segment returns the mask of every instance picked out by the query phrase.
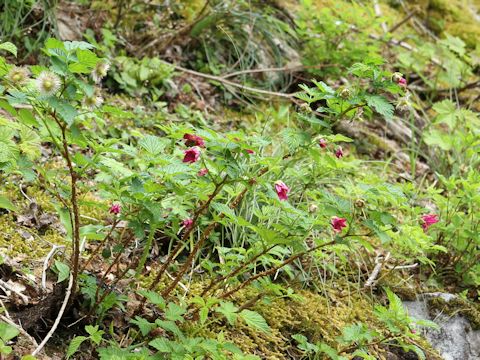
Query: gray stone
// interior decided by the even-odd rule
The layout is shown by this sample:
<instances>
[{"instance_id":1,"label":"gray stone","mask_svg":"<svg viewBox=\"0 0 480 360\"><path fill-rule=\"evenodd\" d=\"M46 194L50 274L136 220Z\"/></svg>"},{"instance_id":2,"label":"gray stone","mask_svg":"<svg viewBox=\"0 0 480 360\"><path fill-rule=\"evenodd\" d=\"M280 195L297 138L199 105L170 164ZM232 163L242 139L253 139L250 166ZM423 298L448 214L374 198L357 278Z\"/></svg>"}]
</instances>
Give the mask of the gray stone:
<instances>
[{"instance_id":1,"label":"gray stone","mask_svg":"<svg viewBox=\"0 0 480 360\"><path fill-rule=\"evenodd\" d=\"M408 312L411 317L418 319L432 320L440 326L440 329L423 329L423 335L445 360L480 360L480 331L474 331L467 319L460 315L448 316L445 314L439 314L434 317L429 313L426 299L429 297L439 297L448 302L455 298L456 295L444 293L430 293L421 295L416 301L406 301L403 303Z\"/></svg>"}]
</instances>

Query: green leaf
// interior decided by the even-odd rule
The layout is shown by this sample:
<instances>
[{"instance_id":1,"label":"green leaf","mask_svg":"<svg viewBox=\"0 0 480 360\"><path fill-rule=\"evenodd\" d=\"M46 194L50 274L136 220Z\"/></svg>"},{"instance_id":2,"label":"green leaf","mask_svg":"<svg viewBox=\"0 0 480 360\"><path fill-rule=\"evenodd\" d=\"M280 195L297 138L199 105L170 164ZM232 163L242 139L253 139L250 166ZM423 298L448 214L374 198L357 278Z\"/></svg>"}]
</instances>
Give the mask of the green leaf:
<instances>
[{"instance_id":1,"label":"green leaf","mask_svg":"<svg viewBox=\"0 0 480 360\"><path fill-rule=\"evenodd\" d=\"M21 108L18 112L19 117L22 123L26 125L39 127L39 124L30 110Z\"/></svg>"},{"instance_id":2,"label":"green leaf","mask_svg":"<svg viewBox=\"0 0 480 360\"><path fill-rule=\"evenodd\" d=\"M170 341L164 338L157 338L149 342L149 346L153 347L154 348L160 352L165 353L170 353L171 351Z\"/></svg>"},{"instance_id":3,"label":"green leaf","mask_svg":"<svg viewBox=\"0 0 480 360\"><path fill-rule=\"evenodd\" d=\"M96 65L99 60L95 53L89 50L85 49L78 49L76 52L78 62L70 64L68 69L73 73L78 73L89 74L93 69Z\"/></svg>"},{"instance_id":4,"label":"green leaf","mask_svg":"<svg viewBox=\"0 0 480 360\"><path fill-rule=\"evenodd\" d=\"M147 336L152 330L156 328L156 324L152 323L141 317L137 316L132 320L130 322L138 326L143 336Z\"/></svg>"},{"instance_id":5,"label":"green leaf","mask_svg":"<svg viewBox=\"0 0 480 360\"><path fill-rule=\"evenodd\" d=\"M72 234L73 234L71 218L70 214L67 208L62 207L58 205L55 205L56 210L59 215L60 220L65 229L67 233L67 237L68 239L72 239Z\"/></svg>"},{"instance_id":6,"label":"green leaf","mask_svg":"<svg viewBox=\"0 0 480 360\"><path fill-rule=\"evenodd\" d=\"M0 339L1 339L5 342L7 342L16 337L20 333L18 329L15 327L11 325L4 322L0 322Z\"/></svg>"},{"instance_id":7,"label":"green leaf","mask_svg":"<svg viewBox=\"0 0 480 360\"><path fill-rule=\"evenodd\" d=\"M382 115L386 118L388 119L393 117L394 109L393 105L389 103L387 99L385 97L378 95L366 95L365 98L369 107L373 108L376 112Z\"/></svg>"},{"instance_id":8,"label":"green leaf","mask_svg":"<svg viewBox=\"0 0 480 360\"><path fill-rule=\"evenodd\" d=\"M152 155L157 155L163 151L166 145L166 144L160 137L150 135L145 137L139 141L139 146L141 147L147 152Z\"/></svg>"},{"instance_id":9,"label":"green leaf","mask_svg":"<svg viewBox=\"0 0 480 360\"><path fill-rule=\"evenodd\" d=\"M61 100L54 97L50 97L47 101L52 107L68 125L69 126L73 125L74 120L78 114L77 110L69 103L64 100Z\"/></svg>"},{"instance_id":10,"label":"green leaf","mask_svg":"<svg viewBox=\"0 0 480 360\"><path fill-rule=\"evenodd\" d=\"M443 150L448 151L452 149L454 140L450 134L447 134L439 130L433 129L423 135L426 144L431 146L435 145L439 147Z\"/></svg>"},{"instance_id":11,"label":"green leaf","mask_svg":"<svg viewBox=\"0 0 480 360\"><path fill-rule=\"evenodd\" d=\"M15 206L9 199L4 196L1 196L0 194L0 208L5 209L12 211L16 211L17 210Z\"/></svg>"},{"instance_id":12,"label":"green leaf","mask_svg":"<svg viewBox=\"0 0 480 360\"><path fill-rule=\"evenodd\" d=\"M55 262L55 266L58 271L58 278L57 282L60 283L69 278L70 273L70 269L68 265L64 263L57 260Z\"/></svg>"},{"instance_id":13,"label":"green leaf","mask_svg":"<svg viewBox=\"0 0 480 360\"><path fill-rule=\"evenodd\" d=\"M70 343L66 354L66 358L69 359L78 349L83 342L88 339L87 337L83 336L78 336L74 338L73 338Z\"/></svg>"},{"instance_id":14,"label":"green leaf","mask_svg":"<svg viewBox=\"0 0 480 360\"><path fill-rule=\"evenodd\" d=\"M219 307L215 309L215 311L225 316L230 325L234 325L238 317L237 311L240 309L231 302L222 302L220 306Z\"/></svg>"},{"instance_id":15,"label":"green leaf","mask_svg":"<svg viewBox=\"0 0 480 360\"><path fill-rule=\"evenodd\" d=\"M17 48L13 43L9 42L5 42L0 44L0 50L4 50L9 52L15 56L16 58L17 56Z\"/></svg>"},{"instance_id":16,"label":"green leaf","mask_svg":"<svg viewBox=\"0 0 480 360\"><path fill-rule=\"evenodd\" d=\"M99 330L99 326L98 325L94 326L88 325L85 328L86 332L90 335L90 340L94 342L97 345L99 345L102 340L102 335L103 337L104 332L103 330Z\"/></svg>"},{"instance_id":17,"label":"green leaf","mask_svg":"<svg viewBox=\"0 0 480 360\"><path fill-rule=\"evenodd\" d=\"M159 308L163 310L165 309L166 305L165 301L161 295L153 291L145 290L141 290L137 293L143 296L151 303L159 307Z\"/></svg>"},{"instance_id":18,"label":"green leaf","mask_svg":"<svg viewBox=\"0 0 480 360\"><path fill-rule=\"evenodd\" d=\"M268 333L270 332L270 328L269 326L265 320L259 313L249 310L245 309L247 310L242 310L239 314L241 318L245 321L246 324L259 330Z\"/></svg>"},{"instance_id":19,"label":"green leaf","mask_svg":"<svg viewBox=\"0 0 480 360\"><path fill-rule=\"evenodd\" d=\"M165 318L172 321L182 321L184 320L182 316L186 311L185 309L174 303L170 302L167 307L166 311L165 312Z\"/></svg>"},{"instance_id":20,"label":"green leaf","mask_svg":"<svg viewBox=\"0 0 480 360\"><path fill-rule=\"evenodd\" d=\"M107 167L111 172L114 175L122 177L129 177L133 175L133 172L121 163L112 158L105 158L105 157L101 159L100 163Z\"/></svg>"}]
</instances>

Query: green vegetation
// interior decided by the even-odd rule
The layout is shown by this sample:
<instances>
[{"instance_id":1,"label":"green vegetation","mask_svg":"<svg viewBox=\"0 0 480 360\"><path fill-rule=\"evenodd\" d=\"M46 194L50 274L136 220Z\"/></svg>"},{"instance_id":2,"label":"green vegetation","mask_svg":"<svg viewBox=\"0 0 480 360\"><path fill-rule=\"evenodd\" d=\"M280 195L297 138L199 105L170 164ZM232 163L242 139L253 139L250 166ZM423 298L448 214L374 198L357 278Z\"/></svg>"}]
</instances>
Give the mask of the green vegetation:
<instances>
[{"instance_id":1,"label":"green vegetation","mask_svg":"<svg viewBox=\"0 0 480 360\"><path fill-rule=\"evenodd\" d=\"M361 2L304 0L299 2L195 1L160 2L79 0L70 2L15 1L0 5L2 23L0 31L0 291L1 295L0 353L30 359L52 356L75 359L392 359L442 359L417 330L438 327L433 321L412 318L402 306L402 299L414 299L417 294L438 291L459 294L455 301L428 300L432 312L461 313L478 329L480 290L480 155L478 20L474 3L429 1L410 7L401 1L384 1L376 8ZM66 31L64 14L68 11L75 20ZM467 8L471 17L462 19Z\"/></svg>"}]
</instances>

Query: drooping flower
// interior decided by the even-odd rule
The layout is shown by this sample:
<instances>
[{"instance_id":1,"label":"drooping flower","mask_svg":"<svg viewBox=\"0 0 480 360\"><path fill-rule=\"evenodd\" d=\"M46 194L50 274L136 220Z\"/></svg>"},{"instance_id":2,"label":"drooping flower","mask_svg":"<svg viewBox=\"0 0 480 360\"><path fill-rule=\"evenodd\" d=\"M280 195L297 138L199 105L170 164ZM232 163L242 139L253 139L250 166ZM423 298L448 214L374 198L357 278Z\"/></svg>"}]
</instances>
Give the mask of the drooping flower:
<instances>
[{"instance_id":1,"label":"drooping flower","mask_svg":"<svg viewBox=\"0 0 480 360\"><path fill-rule=\"evenodd\" d=\"M400 78L397 82L398 85L405 88L406 86L407 88L407 82L405 78Z\"/></svg>"},{"instance_id":2,"label":"drooping flower","mask_svg":"<svg viewBox=\"0 0 480 360\"><path fill-rule=\"evenodd\" d=\"M429 214L421 216L422 223L421 225L425 233L427 231L430 226L438 222L439 222L438 215L434 214Z\"/></svg>"},{"instance_id":3,"label":"drooping flower","mask_svg":"<svg viewBox=\"0 0 480 360\"><path fill-rule=\"evenodd\" d=\"M246 149L246 152L249 154L255 154L255 151L251 149Z\"/></svg>"},{"instance_id":4,"label":"drooping flower","mask_svg":"<svg viewBox=\"0 0 480 360\"><path fill-rule=\"evenodd\" d=\"M188 146L198 146L204 148L205 146L205 142L203 138L199 136L192 134L185 133L183 138L186 140L185 143Z\"/></svg>"},{"instance_id":5,"label":"drooping flower","mask_svg":"<svg viewBox=\"0 0 480 360\"><path fill-rule=\"evenodd\" d=\"M343 150L341 146L339 146L335 152L335 156L338 158L342 158L344 155Z\"/></svg>"},{"instance_id":6,"label":"drooping flower","mask_svg":"<svg viewBox=\"0 0 480 360\"><path fill-rule=\"evenodd\" d=\"M103 103L104 100L101 93L99 89L95 89L95 90L92 96L86 96L83 101L84 106L88 107L89 108L95 108L100 107Z\"/></svg>"},{"instance_id":7,"label":"drooping flower","mask_svg":"<svg viewBox=\"0 0 480 360\"><path fill-rule=\"evenodd\" d=\"M184 151L184 155L183 162L186 163L194 163L199 160L200 154L200 149L197 147L193 147Z\"/></svg>"},{"instance_id":8,"label":"drooping flower","mask_svg":"<svg viewBox=\"0 0 480 360\"><path fill-rule=\"evenodd\" d=\"M19 86L23 85L27 83L29 79L29 74L30 74L28 69L24 67L19 67L15 66L11 68L6 77L10 82L17 86Z\"/></svg>"},{"instance_id":9,"label":"drooping flower","mask_svg":"<svg viewBox=\"0 0 480 360\"><path fill-rule=\"evenodd\" d=\"M92 72L92 78L94 82L99 83L107 74L110 67L110 65L108 61L99 61Z\"/></svg>"},{"instance_id":10,"label":"drooping flower","mask_svg":"<svg viewBox=\"0 0 480 360\"><path fill-rule=\"evenodd\" d=\"M52 72L48 71L42 71L36 80L36 86L41 95L46 96L50 96L55 94L60 88L61 84L61 80L57 75Z\"/></svg>"},{"instance_id":11,"label":"drooping flower","mask_svg":"<svg viewBox=\"0 0 480 360\"><path fill-rule=\"evenodd\" d=\"M202 168L200 171L199 169L198 176L202 176L201 177L206 175L209 171L207 168Z\"/></svg>"},{"instance_id":12,"label":"drooping flower","mask_svg":"<svg viewBox=\"0 0 480 360\"><path fill-rule=\"evenodd\" d=\"M187 218L182 221L183 226L188 229L189 228L193 225L193 220L191 218Z\"/></svg>"},{"instance_id":13,"label":"drooping flower","mask_svg":"<svg viewBox=\"0 0 480 360\"><path fill-rule=\"evenodd\" d=\"M321 148L326 148L327 146L327 141L324 139L322 138L318 140L318 143Z\"/></svg>"},{"instance_id":14,"label":"drooping flower","mask_svg":"<svg viewBox=\"0 0 480 360\"><path fill-rule=\"evenodd\" d=\"M346 219L344 218L340 218L336 216L333 216L331 220L331 225L334 231L338 233L340 233L344 227L345 228L347 226Z\"/></svg>"},{"instance_id":15,"label":"drooping flower","mask_svg":"<svg viewBox=\"0 0 480 360\"><path fill-rule=\"evenodd\" d=\"M108 211L112 214L116 215L120 214L121 210L121 205L118 203L113 203Z\"/></svg>"},{"instance_id":16,"label":"drooping flower","mask_svg":"<svg viewBox=\"0 0 480 360\"><path fill-rule=\"evenodd\" d=\"M275 189L279 198L281 201L288 200L288 194L290 191L289 187L284 183L281 181L279 180L275 182Z\"/></svg>"}]
</instances>

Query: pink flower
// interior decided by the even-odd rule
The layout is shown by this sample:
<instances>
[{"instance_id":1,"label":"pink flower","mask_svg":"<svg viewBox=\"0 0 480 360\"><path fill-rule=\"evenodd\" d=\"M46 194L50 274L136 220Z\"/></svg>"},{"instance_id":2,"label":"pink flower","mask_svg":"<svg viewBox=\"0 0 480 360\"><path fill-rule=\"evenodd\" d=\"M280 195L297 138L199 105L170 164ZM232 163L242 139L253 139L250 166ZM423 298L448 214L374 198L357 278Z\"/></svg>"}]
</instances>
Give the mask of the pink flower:
<instances>
[{"instance_id":1,"label":"pink flower","mask_svg":"<svg viewBox=\"0 0 480 360\"><path fill-rule=\"evenodd\" d=\"M201 177L206 175L209 171L207 168L202 168L200 171L199 169L198 176L202 176Z\"/></svg>"},{"instance_id":2,"label":"pink flower","mask_svg":"<svg viewBox=\"0 0 480 360\"><path fill-rule=\"evenodd\" d=\"M397 84L402 87L407 87L407 82L405 78L402 77L398 79Z\"/></svg>"},{"instance_id":3,"label":"pink flower","mask_svg":"<svg viewBox=\"0 0 480 360\"><path fill-rule=\"evenodd\" d=\"M340 233L344 227L348 226L347 225L346 221L348 221L344 218L340 218L336 216L333 216L331 220L331 226L332 226L334 231L338 233Z\"/></svg>"},{"instance_id":4,"label":"pink flower","mask_svg":"<svg viewBox=\"0 0 480 360\"><path fill-rule=\"evenodd\" d=\"M205 147L205 143L203 138L199 136L192 134L187 134L184 134L185 144L188 146L198 146L203 148Z\"/></svg>"},{"instance_id":5,"label":"pink flower","mask_svg":"<svg viewBox=\"0 0 480 360\"><path fill-rule=\"evenodd\" d=\"M288 194L290 191L289 187L286 184L279 180L275 182L275 189L280 200L288 200Z\"/></svg>"},{"instance_id":6,"label":"pink flower","mask_svg":"<svg viewBox=\"0 0 480 360\"><path fill-rule=\"evenodd\" d=\"M110 208L109 211L110 214L118 215L121 211L121 205L118 203L113 203Z\"/></svg>"},{"instance_id":7,"label":"pink flower","mask_svg":"<svg viewBox=\"0 0 480 360\"><path fill-rule=\"evenodd\" d=\"M246 152L249 154L255 154L255 151L250 149L246 149Z\"/></svg>"},{"instance_id":8,"label":"pink flower","mask_svg":"<svg viewBox=\"0 0 480 360\"><path fill-rule=\"evenodd\" d=\"M189 228L193 225L193 220L191 218L187 218L182 221L183 226L188 229Z\"/></svg>"},{"instance_id":9,"label":"pink flower","mask_svg":"<svg viewBox=\"0 0 480 360\"><path fill-rule=\"evenodd\" d=\"M435 214L426 214L428 215L424 215L421 217L422 221L422 225L421 225L425 233L427 231L430 226L438 222L439 222L438 216Z\"/></svg>"},{"instance_id":10,"label":"pink flower","mask_svg":"<svg viewBox=\"0 0 480 360\"><path fill-rule=\"evenodd\" d=\"M335 152L335 156L338 158L342 158L344 155L343 150L341 146L339 146Z\"/></svg>"},{"instance_id":11,"label":"pink flower","mask_svg":"<svg viewBox=\"0 0 480 360\"><path fill-rule=\"evenodd\" d=\"M318 143L321 148L326 148L327 146L327 142L326 140L322 138L322 139L319 140Z\"/></svg>"},{"instance_id":12,"label":"pink flower","mask_svg":"<svg viewBox=\"0 0 480 360\"><path fill-rule=\"evenodd\" d=\"M184 151L184 155L183 162L186 163L194 163L199 160L200 155L200 151L198 147L193 147Z\"/></svg>"}]
</instances>

